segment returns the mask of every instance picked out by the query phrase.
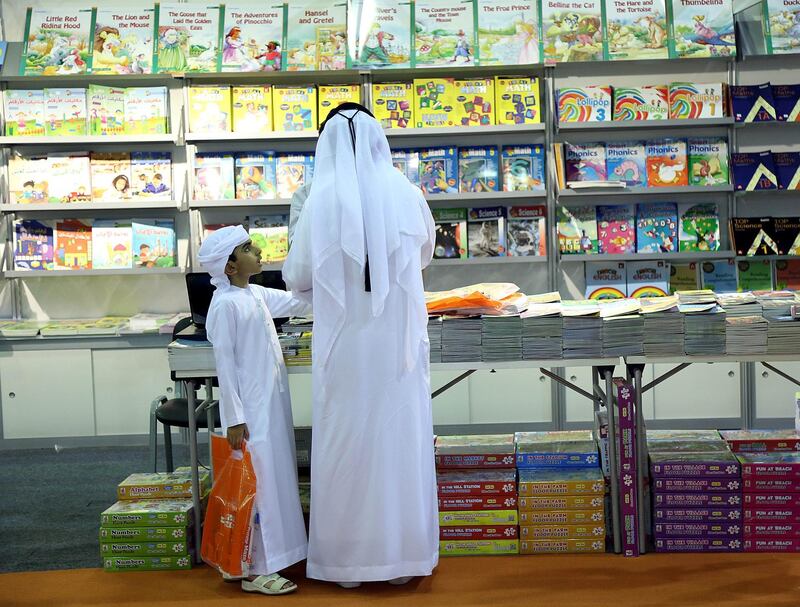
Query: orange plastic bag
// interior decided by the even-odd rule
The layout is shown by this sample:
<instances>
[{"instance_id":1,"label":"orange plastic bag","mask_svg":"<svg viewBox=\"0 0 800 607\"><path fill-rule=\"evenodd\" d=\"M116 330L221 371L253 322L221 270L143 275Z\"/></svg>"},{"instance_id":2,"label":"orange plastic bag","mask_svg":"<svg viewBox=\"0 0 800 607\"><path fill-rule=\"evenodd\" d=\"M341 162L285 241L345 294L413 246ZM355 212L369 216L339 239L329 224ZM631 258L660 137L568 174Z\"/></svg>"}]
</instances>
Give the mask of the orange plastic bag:
<instances>
[{"instance_id":1,"label":"orange plastic bag","mask_svg":"<svg viewBox=\"0 0 800 607\"><path fill-rule=\"evenodd\" d=\"M250 537L252 520L255 512L254 505L256 493L256 478L250 455L243 446L242 452L231 450L225 438L214 434L212 438L212 450L218 456L227 450L228 455L223 466L215 470L215 480L210 493L204 524L201 551L202 560L222 573L232 576L240 576L247 575L250 553Z\"/></svg>"}]
</instances>

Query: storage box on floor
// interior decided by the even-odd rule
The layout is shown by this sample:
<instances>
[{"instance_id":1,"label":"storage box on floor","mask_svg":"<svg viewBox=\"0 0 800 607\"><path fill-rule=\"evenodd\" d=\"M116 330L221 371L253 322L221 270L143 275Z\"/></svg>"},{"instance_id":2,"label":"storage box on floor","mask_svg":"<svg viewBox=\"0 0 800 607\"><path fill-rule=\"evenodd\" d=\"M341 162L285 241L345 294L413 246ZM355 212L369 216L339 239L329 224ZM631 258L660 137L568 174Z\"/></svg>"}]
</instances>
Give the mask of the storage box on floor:
<instances>
[{"instance_id":1,"label":"storage box on floor","mask_svg":"<svg viewBox=\"0 0 800 607\"><path fill-rule=\"evenodd\" d=\"M118 486L118 501L101 514L100 550L104 571L135 571L189 569L195 549L193 537L193 506L190 469L186 466L171 473L154 473L132 474ZM210 478L207 472L200 471L201 494L206 495Z\"/></svg>"}]
</instances>

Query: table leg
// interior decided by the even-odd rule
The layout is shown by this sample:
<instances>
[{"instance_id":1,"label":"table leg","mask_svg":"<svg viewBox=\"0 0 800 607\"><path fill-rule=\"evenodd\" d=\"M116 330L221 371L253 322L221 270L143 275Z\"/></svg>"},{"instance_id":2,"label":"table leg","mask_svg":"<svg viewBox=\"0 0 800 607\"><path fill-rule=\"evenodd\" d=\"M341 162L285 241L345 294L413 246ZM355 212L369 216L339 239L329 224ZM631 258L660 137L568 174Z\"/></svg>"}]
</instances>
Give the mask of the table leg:
<instances>
[{"instance_id":1,"label":"table leg","mask_svg":"<svg viewBox=\"0 0 800 607\"><path fill-rule=\"evenodd\" d=\"M605 382L605 404L608 416L608 434L609 446L608 450L611 493L612 521L614 552L618 554L622 553L621 542L621 523L619 511L619 474L617 460L617 436L618 430L613 399L613 388L612 384L613 370L606 367L603 371Z\"/></svg>"},{"instance_id":2,"label":"table leg","mask_svg":"<svg viewBox=\"0 0 800 607\"><path fill-rule=\"evenodd\" d=\"M642 407L642 367L637 365L633 369L635 416L635 428L637 463L637 490L638 494L637 507L639 522L639 553L645 555L647 531L645 527L647 516L647 504L645 500L645 473L648 469L646 441L646 431Z\"/></svg>"},{"instance_id":3,"label":"table leg","mask_svg":"<svg viewBox=\"0 0 800 607\"><path fill-rule=\"evenodd\" d=\"M195 390L192 380L186 382L188 410L188 426L191 474L194 523L195 553L195 563L200 563L201 532L202 516L201 510L197 439Z\"/></svg>"},{"instance_id":4,"label":"table leg","mask_svg":"<svg viewBox=\"0 0 800 607\"><path fill-rule=\"evenodd\" d=\"M211 472L211 482L213 483L214 474L213 465L213 459L211 458L212 438L215 417L213 408L211 404L213 401L213 384L211 379L207 379L205 385L205 408L208 436L207 434L208 443L209 465Z\"/></svg>"}]
</instances>

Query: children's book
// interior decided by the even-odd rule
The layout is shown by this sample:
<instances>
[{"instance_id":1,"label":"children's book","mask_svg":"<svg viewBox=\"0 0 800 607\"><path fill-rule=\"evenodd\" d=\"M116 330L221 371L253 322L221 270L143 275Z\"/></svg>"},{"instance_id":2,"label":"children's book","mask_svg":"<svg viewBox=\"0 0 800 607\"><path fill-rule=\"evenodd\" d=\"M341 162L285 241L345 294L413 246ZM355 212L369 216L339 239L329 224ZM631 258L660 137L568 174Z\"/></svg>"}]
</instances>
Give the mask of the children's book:
<instances>
[{"instance_id":1,"label":"children's book","mask_svg":"<svg viewBox=\"0 0 800 607\"><path fill-rule=\"evenodd\" d=\"M153 6L138 8L131 6L125 9L97 7L96 11L93 38L93 50L92 73L98 75L121 74L147 74L152 73L155 38L155 10Z\"/></svg>"},{"instance_id":2,"label":"children's book","mask_svg":"<svg viewBox=\"0 0 800 607\"><path fill-rule=\"evenodd\" d=\"M737 263L738 273L738 291L742 292L763 291L769 291L773 290L773 285L772 266L770 260L742 260Z\"/></svg>"},{"instance_id":3,"label":"children's book","mask_svg":"<svg viewBox=\"0 0 800 607\"><path fill-rule=\"evenodd\" d=\"M261 260L262 264L278 263L284 261L288 253L288 228L289 216L285 214L273 214L269 215L250 216L247 218L248 224L248 230L252 240L261 250Z\"/></svg>"},{"instance_id":4,"label":"children's book","mask_svg":"<svg viewBox=\"0 0 800 607\"><path fill-rule=\"evenodd\" d=\"M418 150L393 150L391 154L393 166L406 176L409 181L418 187L420 186L420 178L419 163L420 155Z\"/></svg>"},{"instance_id":5,"label":"children's book","mask_svg":"<svg viewBox=\"0 0 800 607\"><path fill-rule=\"evenodd\" d=\"M49 202L49 176L50 168L48 158L44 156L35 157L22 156L16 153L10 156L8 165L10 204L45 203Z\"/></svg>"},{"instance_id":6,"label":"children's book","mask_svg":"<svg viewBox=\"0 0 800 607\"><path fill-rule=\"evenodd\" d=\"M48 201L54 203L86 203L91 202L91 175L90 160L88 154L53 153L48 156Z\"/></svg>"},{"instance_id":7,"label":"children's book","mask_svg":"<svg viewBox=\"0 0 800 607\"><path fill-rule=\"evenodd\" d=\"M626 264L622 262L585 262L585 279L586 283L585 298L592 300L608 300L625 298L626 290Z\"/></svg>"},{"instance_id":8,"label":"children's book","mask_svg":"<svg viewBox=\"0 0 800 607\"><path fill-rule=\"evenodd\" d=\"M315 86L296 87L286 86L273 86L273 128L277 131L306 131L315 130L318 124L317 113L317 91Z\"/></svg>"},{"instance_id":9,"label":"children's book","mask_svg":"<svg viewBox=\"0 0 800 607\"><path fill-rule=\"evenodd\" d=\"M6 136L45 136L45 97L43 89L33 90L29 89L19 90L11 89L4 91L5 131Z\"/></svg>"},{"instance_id":10,"label":"children's book","mask_svg":"<svg viewBox=\"0 0 800 607\"><path fill-rule=\"evenodd\" d=\"M606 162L607 176L610 181L622 181L628 186L639 187L647 185L646 159L645 143L639 141L632 142L606 142Z\"/></svg>"},{"instance_id":11,"label":"children's book","mask_svg":"<svg viewBox=\"0 0 800 607\"><path fill-rule=\"evenodd\" d=\"M119 135L123 133L125 128L125 100L126 92L124 88L97 85L93 84L88 87L87 99L89 120L89 134L94 135Z\"/></svg>"},{"instance_id":12,"label":"children's book","mask_svg":"<svg viewBox=\"0 0 800 607\"><path fill-rule=\"evenodd\" d=\"M176 266L176 241L174 219L145 219L133 218L132 223L132 235L133 263L134 267L145 268L157 267L162 268Z\"/></svg>"},{"instance_id":13,"label":"children's book","mask_svg":"<svg viewBox=\"0 0 800 607\"><path fill-rule=\"evenodd\" d=\"M290 71L313 71L342 70L346 68L347 52L347 3L343 1L317 0L302 0L302 1L288 3L287 14L286 41L286 68Z\"/></svg>"},{"instance_id":14,"label":"children's book","mask_svg":"<svg viewBox=\"0 0 800 607\"><path fill-rule=\"evenodd\" d=\"M669 253L678 251L677 206L673 203L639 203L637 207L637 233L636 237L637 247L637 253Z\"/></svg>"},{"instance_id":15,"label":"children's book","mask_svg":"<svg viewBox=\"0 0 800 607\"><path fill-rule=\"evenodd\" d=\"M513 206L509 208L507 243L508 247L508 256L546 256L546 205L533 205L531 206Z\"/></svg>"},{"instance_id":16,"label":"children's book","mask_svg":"<svg viewBox=\"0 0 800 607\"><path fill-rule=\"evenodd\" d=\"M606 2L605 7L605 31L608 59L613 60L629 60L664 59L668 58L667 19L664 0L653 0L649 2Z\"/></svg>"},{"instance_id":17,"label":"children's book","mask_svg":"<svg viewBox=\"0 0 800 607\"><path fill-rule=\"evenodd\" d=\"M92 194L93 202L104 202L128 200L132 197L131 186L131 156L129 152L92 152L90 158Z\"/></svg>"},{"instance_id":18,"label":"children's book","mask_svg":"<svg viewBox=\"0 0 800 607\"><path fill-rule=\"evenodd\" d=\"M14 269L19 270L33 270L37 271L52 270L54 266L54 237L52 225L45 222L33 220L15 220L14 225Z\"/></svg>"},{"instance_id":19,"label":"children's book","mask_svg":"<svg viewBox=\"0 0 800 607\"><path fill-rule=\"evenodd\" d=\"M660 86L629 87L614 88L613 93L614 99L613 120L618 121L665 120L669 118L668 86L659 85Z\"/></svg>"},{"instance_id":20,"label":"children's book","mask_svg":"<svg viewBox=\"0 0 800 607\"><path fill-rule=\"evenodd\" d=\"M497 191L499 187L499 172L498 151L496 147L486 146L487 147L458 148L459 192L474 192Z\"/></svg>"},{"instance_id":21,"label":"children's book","mask_svg":"<svg viewBox=\"0 0 800 607\"><path fill-rule=\"evenodd\" d=\"M771 151L767 150L762 152L736 153L731 154L730 166L733 176L734 188L738 191L753 191L778 189L778 180L775 165Z\"/></svg>"},{"instance_id":22,"label":"children's book","mask_svg":"<svg viewBox=\"0 0 800 607\"><path fill-rule=\"evenodd\" d=\"M599 205L596 210L599 254L621 254L634 253L636 246L636 232L634 208L632 204L626 205Z\"/></svg>"},{"instance_id":23,"label":"children's book","mask_svg":"<svg viewBox=\"0 0 800 607\"><path fill-rule=\"evenodd\" d=\"M728 147L726 138L689 138L687 145L689 169L689 184L707 186L725 184L729 183Z\"/></svg>"},{"instance_id":24,"label":"children's book","mask_svg":"<svg viewBox=\"0 0 800 607\"><path fill-rule=\"evenodd\" d=\"M168 106L168 92L166 86L158 87L129 87L125 92L125 134L165 134L170 132Z\"/></svg>"},{"instance_id":25,"label":"children's book","mask_svg":"<svg viewBox=\"0 0 800 607\"><path fill-rule=\"evenodd\" d=\"M538 3L531 0L476 0L479 57L481 65L524 65L541 63L541 43L539 9Z\"/></svg>"},{"instance_id":26,"label":"children's book","mask_svg":"<svg viewBox=\"0 0 800 607\"><path fill-rule=\"evenodd\" d=\"M502 150L502 165L503 191L526 191L545 190L545 172L544 149L542 145L522 145L520 146L505 146Z\"/></svg>"},{"instance_id":27,"label":"children's book","mask_svg":"<svg viewBox=\"0 0 800 607\"><path fill-rule=\"evenodd\" d=\"M468 211L468 233L469 257L494 257L507 255L506 244L506 207L486 207L484 208L473 208Z\"/></svg>"},{"instance_id":28,"label":"children's book","mask_svg":"<svg viewBox=\"0 0 800 607\"><path fill-rule=\"evenodd\" d=\"M577 207L571 207L559 206L557 210L558 220L558 227L559 249L562 254L596 254L598 250L598 236L597 231L596 208L591 206Z\"/></svg>"},{"instance_id":29,"label":"children's book","mask_svg":"<svg viewBox=\"0 0 800 607\"><path fill-rule=\"evenodd\" d=\"M730 219L730 233L733 246L738 256L755 256L776 255L780 254L778 241L773 218L769 217L762 218L754 217L735 217Z\"/></svg>"},{"instance_id":30,"label":"children's book","mask_svg":"<svg viewBox=\"0 0 800 607\"><path fill-rule=\"evenodd\" d=\"M701 280L702 288L711 290L717 293L727 293L736 292L737 288L736 264L733 259L725 260L705 261L700 265L701 271Z\"/></svg>"},{"instance_id":31,"label":"children's book","mask_svg":"<svg viewBox=\"0 0 800 607\"><path fill-rule=\"evenodd\" d=\"M189 130L193 133L211 133L230 132L232 124L231 88L226 85L194 85L189 88L188 97L188 112Z\"/></svg>"},{"instance_id":32,"label":"children's book","mask_svg":"<svg viewBox=\"0 0 800 607\"><path fill-rule=\"evenodd\" d=\"M472 0L417 0L414 5L415 37L415 67L452 66L459 67L476 65L475 55L476 39L474 12L474 4Z\"/></svg>"},{"instance_id":33,"label":"children's book","mask_svg":"<svg viewBox=\"0 0 800 607\"><path fill-rule=\"evenodd\" d=\"M276 167L276 159L273 151L264 153L244 154L236 156L235 163L236 198L254 200L273 199L277 198Z\"/></svg>"},{"instance_id":34,"label":"children's book","mask_svg":"<svg viewBox=\"0 0 800 607\"><path fill-rule=\"evenodd\" d=\"M276 167L276 175L278 198L283 199L290 199L298 188L303 187L306 182L310 182L313 178L314 164L314 156L309 154L281 154L277 156Z\"/></svg>"},{"instance_id":35,"label":"children's book","mask_svg":"<svg viewBox=\"0 0 800 607\"><path fill-rule=\"evenodd\" d=\"M87 269L92 269L92 232L91 221L87 222L74 219L67 219L56 223L54 234L54 260L56 269L82 270Z\"/></svg>"},{"instance_id":36,"label":"children's book","mask_svg":"<svg viewBox=\"0 0 800 607\"><path fill-rule=\"evenodd\" d=\"M414 118L417 128L434 128L451 127L457 124L455 114L456 95L455 81L451 78L431 78L429 79L417 79L413 80L415 96Z\"/></svg>"},{"instance_id":37,"label":"children's book","mask_svg":"<svg viewBox=\"0 0 800 607\"><path fill-rule=\"evenodd\" d=\"M777 241L780 255L787 255L800 256L800 218L796 216L792 217L777 217L773 218L773 232Z\"/></svg>"},{"instance_id":38,"label":"children's book","mask_svg":"<svg viewBox=\"0 0 800 607\"><path fill-rule=\"evenodd\" d=\"M663 187L688 186L687 145L685 140L669 139L663 140L649 141L646 146L647 164L647 178L649 186Z\"/></svg>"},{"instance_id":39,"label":"children's book","mask_svg":"<svg viewBox=\"0 0 800 607\"><path fill-rule=\"evenodd\" d=\"M201 4L186 5L182 4L156 4L156 24L157 42L155 64L157 73L210 72L219 72L221 58L220 41L222 34L222 23L220 7Z\"/></svg>"},{"instance_id":40,"label":"children's book","mask_svg":"<svg viewBox=\"0 0 800 607\"><path fill-rule=\"evenodd\" d=\"M517 77L495 76L494 82L495 90L495 123L500 125L521 124L533 124L541 122L541 110L539 98L540 92L539 78L533 77Z\"/></svg>"},{"instance_id":41,"label":"children's book","mask_svg":"<svg viewBox=\"0 0 800 607\"><path fill-rule=\"evenodd\" d=\"M700 285L699 282L697 264L695 262L680 264L670 264L670 282L669 282L670 296L679 291L691 291L699 289Z\"/></svg>"},{"instance_id":42,"label":"children's book","mask_svg":"<svg viewBox=\"0 0 800 607\"><path fill-rule=\"evenodd\" d=\"M776 288L779 290L792 290L796 291L800 290L800 260L779 260L775 262Z\"/></svg>"},{"instance_id":43,"label":"children's book","mask_svg":"<svg viewBox=\"0 0 800 607\"><path fill-rule=\"evenodd\" d=\"M457 126L482 126L493 125L495 121L494 100L495 102L494 82L493 78L484 78L468 80L454 80L455 87L454 120Z\"/></svg>"},{"instance_id":44,"label":"children's book","mask_svg":"<svg viewBox=\"0 0 800 607\"><path fill-rule=\"evenodd\" d=\"M433 257L436 259L467 258L467 209L462 208L458 209L436 208L431 210L435 223L435 233L436 237Z\"/></svg>"},{"instance_id":45,"label":"children's book","mask_svg":"<svg viewBox=\"0 0 800 607\"><path fill-rule=\"evenodd\" d=\"M732 0L717 0L712 4L689 2L685 0L669 0L670 12L670 34L669 39L670 57L675 58L694 58L736 56L736 51Z\"/></svg>"},{"instance_id":46,"label":"children's book","mask_svg":"<svg viewBox=\"0 0 800 607\"><path fill-rule=\"evenodd\" d=\"M674 82L669 85L670 119L697 119L720 118L725 116L726 102L725 85L718 83L707 83Z\"/></svg>"},{"instance_id":47,"label":"children's book","mask_svg":"<svg viewBox=\"0 0 800 607\"><path fill-rule=\"evenodd\" d=\"M565 162L567 182L592 182L603 181L607 180L606 163L606 152L604 143L586 144L567 144L565 146Z\"/></svg>"},{"instance_id":48,"label":"children's book","mask_svg":"<svg viewBox=\"0 0 800 607\"><path fill-rule=\"evenodd\" d=\"M800 189L800 153L796 152L773 152L772 156L777 175L779 189L796 190Z\"/></svg>"},{"instance_id":49,"label":"children's book","mask_svg":"<svg viewBox=\"0 0 800 607\"><path fill-rule=\"evenodd\" d=\"M272 131L272 90L270 85L255 85L251 86L232 86L232 130L237 133L266 134Z\"/></svg>"},{"instance_id":50,"label":"children's book","mask_svg":"<svg viewBox=\"0 0 800 607\"><path fill-rule=\"evenodd\" d=\"M28 8L26 19L22 54L20 62L20 74L26 76L72 75L91 73L91 49L93 9L60 6L56 8Z\"/></svg>"},{"instance_id":51,"label":"children's book","mask_svg":"<svg viewBox=\"0 0 800 607\"><path fill-rule=\"evenodd\" d=\"M285 13L283 3L272 2L256 5L244 3L225 4L223 10L223 33L221 63L221 72L263 72L278 71L282 69L282 45Z\"/></svg>"},{"instance_id":52,"label":"children's book","mask_svg":"<svg viewBox=\"0 0 800 607\"><path fill-rule=\"evenodd\" d=\"M412 5L411 1L381 0L351 0L348 10L348 62L353 69L399 68L410 68L413 49L413 34Z\"/></svg>"},{"instance_id":53,"label":"children's book","mask_svg":"<svg viewBox=\"0 0 800 607\"><path fill-rule=\"evenodd\" d=\"M730 94L732 114L736 122L750 123L757 122L767 122L776 120L776 109L771 86L769 82L759 85L738 85L730 87Z\"/></svg>"},{"instance_id":54,"label":"children's book","mask_svg":"<svg viewBox=\"0 0 800 607\"><path fill-rule=\"evenodd\" d=\"M45 100L45 129L46 135L55 136L82 136L87 134L86 89L78 89L56 88L50 89L44 88Z\"/></svg>"},{"instance_id":55,"label":"children's book","mask_svg":"<svg viewBox=\"0 0 800 607\"><path fill-rule=\"evenodd\" d=\"M772 92L775 105L777 120L792 122L796 122L800 121L800 85L772 85ZM800 49L800 44L797 48Z\"/></svg>"},{"instance_id":56,"label":"children's book","mask_svg":"<svg viewBox=\"0 0 800 607\"><path fill-rule=\"evenodd\" d=\"M404 83L373 83L372 88L372 109L376 119L384 129L413 127L415 123L414 116L414 89L411 82Z\"/></svg>"},{"instance_id":57,"label":"children's book","mask_svg":"<svg viewBox=\"0 0 800 607\"><path fill-rule=\"evenodd\" d=\"M557 94L558 112L559 122L565 123L582 122L602 122L611 121L613 117L613 94L610 86L587 86L559 89Z\"/></svg>"},{"instance_id":58,"label":"children's book","mask_svg":"<svg viewBox=\"0 0 800 607\"><path fill-rule=\"evenodd\" d=\"M199 154L195 157L194 200L231 200L235 198L234 161L232 154L216 153Z\"/></svg>"},{"instance_id":59,"label":"children's book","mask_svg":"<svg viewBox=\"0 0 800 607\"><path fill-rule=\"evenodd\" d=\"M350 84L348 85L318 85L318 120L320 124L326 119L329 113L343 103L350 102L361 104L360 84Z\"/></svg>"},{"instance_id":60,"label":"children's book","mask_svg":"<svg viewBox=\"0 0 800 607\"><path fill-rule=\"evenodd\" d=\"M670 264L662 260L646 260L644 261L631 261L626 263L626 269L627 297L640 298L668 296L669 288Z\"/></svg>"},{"instance_id":61,"label":"children's book","mask_svg":"<svg viewBox=\"0 0 800 607\"><path fill-rule=\"evenodd\" d=\"M602 0L589 0L578 5L550 0L541 2L543 53L545 62L568 62L599 61L604 59L602 12Z\"/></svg>"},{"instance_id":62,"label":"children's book","mask_svg":"<svg viewBox=\"0 0 800 607\"><path fill-rule=\"evenodd\" d=\"M173 200L171 156L170 152L131 152L131 197L138 199L163 200Z\"/></svg>"},{"instance_id":63,"label":"children's book","mask_svg":"<svg viewBox=\"0 0 800 607\"><path fill-rule=\"evenodd\" d=\"M121 222L114 220L95 220L92 226L92 269L116 269L132 267L132 229L130 223Z\"/></svg>"},{"instance_id":64,"label":"children's book","mask_svg":"<svg viewBox=\"0 0 800 607\"><path fill-rule=\"evenodd\" d=\"M798 42L798 33L794 28L798 22L799 11L797 6L793 4L792 0L766 0L762 4L763 12L762 21L767 54L793 54L798 52L800 46Z\"/></svg>"},{"instance_id":65,"label":"children's book","mask_svg":"<svg viewBox=\"0 0 800 607\"><path fill-rule=\"evenodd\" d=\"M458 164L455 146L447 148L435 148L421 150L419 162L420 186L424 194L454 193L458 192Z\"/></svg>"},{"instance_id":66,"label":"children's book","mask_svg":"<svg viewBox=\"0 0 800 607\"><path fill-rule=\"evenodd\" d=\"M678 210L680 215L679 230L679 251L706 252L720 250L719 212L716 203L696 204L692 203L681 203Z\"/></svg>"}]
</instances>

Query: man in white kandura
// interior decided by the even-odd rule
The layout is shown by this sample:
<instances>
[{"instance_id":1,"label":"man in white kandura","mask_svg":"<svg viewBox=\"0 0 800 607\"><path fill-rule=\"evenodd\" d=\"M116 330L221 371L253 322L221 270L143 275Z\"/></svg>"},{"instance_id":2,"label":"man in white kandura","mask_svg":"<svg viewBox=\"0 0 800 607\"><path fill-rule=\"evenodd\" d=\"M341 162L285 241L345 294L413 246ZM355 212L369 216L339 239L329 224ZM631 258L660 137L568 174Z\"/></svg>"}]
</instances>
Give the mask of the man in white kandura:
<instances>
[{"instance_id":1,"label":"man in white kandura","mask_svg":"<svg viewBox=\"0 0 800 607\"><path fill-rule=\"evenodd\" d=\"M421 271L433 258L434 222L422 192L392 166L389 144L378 122L362 107L347 103L330 113L317 143L313 184L296 226L293 243L282 273L289 288L301 291L313 289L314 320L313 341L313 406L311 514L307 576L353 588L366 581L389 581L400 585L415 576L430 575L438 562L438 526L426 311Z\"/></svg>"}]
</instances>

